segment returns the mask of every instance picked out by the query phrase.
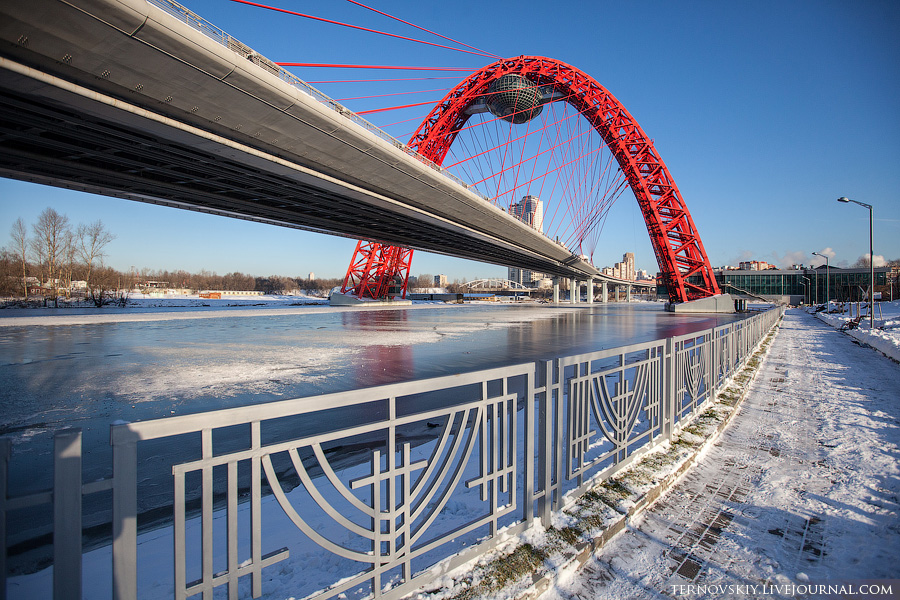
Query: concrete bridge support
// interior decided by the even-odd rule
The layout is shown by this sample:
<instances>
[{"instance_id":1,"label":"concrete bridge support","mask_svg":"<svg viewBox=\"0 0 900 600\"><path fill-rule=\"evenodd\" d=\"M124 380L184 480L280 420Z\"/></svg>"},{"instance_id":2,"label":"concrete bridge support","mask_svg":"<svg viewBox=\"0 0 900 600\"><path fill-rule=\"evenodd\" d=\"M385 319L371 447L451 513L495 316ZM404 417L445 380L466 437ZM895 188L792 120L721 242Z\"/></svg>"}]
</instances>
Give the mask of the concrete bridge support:
<instances>
[{"instance_id":1,"label":"concrete bridge support","mask_svg":"<svg viewBox=\"0 0 900 600\"><path fill-rule=\"evenodd\" d=\"M569 287L570 289L570 301L573 305L578 303L578 295L579 297L578 288L578 282L576 278L571 278Z\"/></svg>"},{"instance_id":2,"label":"concrete bridge support","mask_svg":"<svg viewBox=\"0 0 900 600\"><path fill-rule=\"evenodd\" d=\"M560 293L560 287L558 278L553 278L553 304L559 304L560 298L559 299Z\"/></svg>"},{"instance_id":3,"label":"concrete bridge support","mask_svg":"<svg viewBox=\"0 0 900 600\"><path fill-rule=\"evenodd\" d=\"M607 281L601 281L601 301L604 303L608 303L608 285Z\"/></svg>"},{"instance_id":4,"label":"concrete bridge support","mask_svg":"<svg viewBox=\"0 0 900 600\"><path fill-rule=\"evenodd\" d=\"M587 285L587 300L588 304L593 304L594 300L594 285L592 279L588 279L586 283Z\"/></svg>"},{"instance_id":5,"label":"concrete bridge support","mask_svg":"<svg viewBox=\"0 0 900 600\"><path fill-rule=\"evenodd\" d=\"M630 284L626 286L626 302L631 302L632 300L632 287Z\"/></svg>"}]
</instances>

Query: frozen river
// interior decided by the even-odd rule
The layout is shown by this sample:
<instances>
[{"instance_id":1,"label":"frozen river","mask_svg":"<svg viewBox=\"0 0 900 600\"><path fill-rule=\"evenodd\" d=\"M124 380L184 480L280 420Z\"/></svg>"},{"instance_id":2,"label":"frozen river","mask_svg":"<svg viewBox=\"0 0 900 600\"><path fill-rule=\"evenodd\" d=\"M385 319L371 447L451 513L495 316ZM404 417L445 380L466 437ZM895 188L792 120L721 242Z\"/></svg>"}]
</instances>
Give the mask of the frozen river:
<instances>
[{"instance_id":1,"label":"frozen river","mask_svg":"<svg viewBox=\"0 0 900 600\"><path fill-rule=\"evenodd\" d=\"M38 318L21 318L18 310L0 314L0 434L13 438L14 448L9 481L16 493L48 487L53 477L50 458L53 431L75 426L84 429L85 482L110 475L109 424L117 420L134 421L312 395L400 381L445 375L581 353L701 330L739 318L735 316L679 315L664 312L661 304L570 306L538 305L425 305L387 310L310 307L266 309L128 309L118 312L40 311Z\"/></svg>"},{"instance_id":2,"label":"frozen river","mask_svg":"<svg viewBox=\"0 0 900 600\"><path fill-rule=\"evenodd\" d=\"M661 304L645 304L563 307L532 305L419 305L409 309L353 310L319 307L267 309L187 310L105 312L100 319L63 310L34 320L0 315L0 402L0 433L22 440L67 427L81 427L106 437L108 424L117 420L133 421L271 401L483 369L581 353L705 329L738 318L732 315L710 316L676 315L664 312Z\"/></svg>"}]
</instances>

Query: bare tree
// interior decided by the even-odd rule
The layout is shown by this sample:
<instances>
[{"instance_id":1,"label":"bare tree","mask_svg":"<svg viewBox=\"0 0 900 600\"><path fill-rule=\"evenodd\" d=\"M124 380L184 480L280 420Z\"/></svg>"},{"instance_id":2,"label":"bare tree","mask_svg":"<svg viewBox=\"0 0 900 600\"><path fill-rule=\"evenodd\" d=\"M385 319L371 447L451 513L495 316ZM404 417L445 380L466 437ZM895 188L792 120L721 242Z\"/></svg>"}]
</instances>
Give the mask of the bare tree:
<instances>
[{"instance_id":1,"label":"bare tree","mask_svg":"<svg viewBox=\"0 0 900 600\"><path fill-rule=\"evenodd\" d=\"M111 268L99 265L94 269L93 278L94 282L88 289L88 294L91 300L98 309L112 302L117 302L120 306L124 306L127 299L127 291L117 292L117 281L121 278L121 274L117 271Z\"/></svg>"},{"instance_id":2,"label":"bare tree","mask_svg":"<svg viewBox=\"0 0 900 600\"><path fill-rule=\"evenodd\" d=\"M65 232L63 254L64 259L60 270L63 275L63 281L66 291L66 296L68 299L73 279L73 272L75 268L77 249L77 242L75 236L71 230Z\"/></svg>"},{"instance_id":3,"label":"bare tree","mask_svg":"<svg viewBox=\"0 0 900 600\"><path fill-rule=\"evenodd\" d=\"M410 278L409 287L412 288L429 288L436 287L434 283L434 277L430 274L420 274L414 278Z\"/></svg>"},{"instance_id":4,"label":"bare tree","mask_svg":"<svg viewBox=\"0 0 900 600\"><path fill-rule=\"evenodd\" d=\"M78 252L86 268L85 280L89 291L90 290L91 276L96 262L98 266L103 266L104 248L117 237L107 230L100 219L88 225L79 225L76 233Z\"/></svg>"},{"instance_id":5,"label":"bare tree","mask_svg":"<svg viewBox=\"0 0 900 600\"><path fill-rule=\"evenodd\" d=\"M12 241L12 250L21 265L22 273L22 284L24 297L28 299L27 270L28 246L29 241L27 237L27 227L22 219L20 217L13 223L10 234Z\"/></svg>"},{"instance_id":6,"label":"bare tree","mask_svg":"<svg viewBox=\"0 0 900 600\"><path fill-rule=\"evenodd\" d=\"M33 227L35 238L32 242L36 248L36 252L47 264L47 278L51 285L57 288L53 295L56 299L58 291L58 266L64 258L65 243L70 229L69 218L51 208L47 208L40 215L37 222Z\"/></svg>"}]
</instances>

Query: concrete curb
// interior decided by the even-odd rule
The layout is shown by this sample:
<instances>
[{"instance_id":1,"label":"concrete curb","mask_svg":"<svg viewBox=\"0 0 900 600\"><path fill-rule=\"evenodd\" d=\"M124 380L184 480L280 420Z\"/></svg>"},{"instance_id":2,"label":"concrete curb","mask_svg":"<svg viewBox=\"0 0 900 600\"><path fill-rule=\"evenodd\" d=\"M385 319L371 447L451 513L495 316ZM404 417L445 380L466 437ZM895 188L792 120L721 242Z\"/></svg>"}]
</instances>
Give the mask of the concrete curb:
<instances>
[{"instance_id":1,"label":"concrete curb","mask_svg":"<svg viewBox=\"0 0 900 600\"><path fill-rule=\"evenodd\" d=\"M623 531L633 519L649 507L675 485L682 476L702 457L706 450L714 444L740 411L741 405L748 394L750 387L760 370L768 352L767 347L761 361L754 367L751 375L731 410L716 427L714 432L679 465L676 470L665 477L651 489L644 493L630 509L591 540L578 543L574 547L575 551L565 554L565 561L552 571L536 573L532 576L532 584L528 590L516 597L516 600L534 600L551 588L556 579L556 575L559 571L580 569L594 553L602 548L619 533ZM776 332L781 322L780 318L753 351L751 357L760 350L771 332ZM744 373L749 367L745 366L738 374Z\"/></svg>"}]
</instances>

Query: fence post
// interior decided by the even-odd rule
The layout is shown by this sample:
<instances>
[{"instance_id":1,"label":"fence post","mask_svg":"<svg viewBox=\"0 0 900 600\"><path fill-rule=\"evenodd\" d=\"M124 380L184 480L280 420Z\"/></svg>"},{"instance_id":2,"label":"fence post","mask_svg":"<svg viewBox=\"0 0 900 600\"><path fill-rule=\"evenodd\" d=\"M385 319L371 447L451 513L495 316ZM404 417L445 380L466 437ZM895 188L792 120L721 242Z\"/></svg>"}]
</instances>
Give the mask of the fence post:
<instances>
[{"instance_id":1,"label":"fence post","mask_svg":"<svg viewBox=\"0 0 900 600\"><path fill-rule=\"evenodd\" d=\"M53 596L54 600L79 600L82 595L82 429L67 429L58 432L54 437L53 531Z\"/></svg>"},{"instance_id":2,"label":"fence post","mask_svg":"<svg viewBox=\"0 0 900 600\"><path fill-rule=\"evenodd\" d=\"M535 369L532 369L526 376L524 427L525 468L523 520L527 522L529 527L533 526L534 516L535 448L535 387ZM536 369L540 363L536 363Z\"/></svg>"},{"instance_id":3,"label":"fence post","mask_svg":"<svg viewBox=\"0 0 900 600\"><path fill-rule=\"evenodd\" d=\"M665 343L664 358L664 373L665 381L662 401L664 406L665 424L665 438L670 441L674 433L675 419L675 367L676 363L675 352L675 345L672 337L666 339Z\"/></svg>"},{"instance_id":4,"label":"fence post","mask_svg":"<svg viewBox=\"0 0 900 600\"><path fill-rule=\"evenodd\" d=\"M553 384L552 361L540 360L536 364L536 372L537 376L536 387L542 387L543 391L538 401L537 479L541 487L543 493L538 501L538 514L544 527L549 527L551 523L551 496L552 492L551 471L550 467L552 458L551 441L553 437L551 432L552 416L552 393Z\"/></svg>"},{"instance_id":5,"label":"fence post","mask_svg":"<svg viewBox=\"0 0 900 600\"><path fill-rule=\"evenodd\" d=\"M6 560L6 516L8 492L8 464L11 453L11 440L8 438L0 438L0 600L6 600L6 577L7 573Z\"/></svg>"},{"instance_id":6,"label":"fence post","mask_svg":"<svg viewBox=\"0 0 900 600\"><path fill-rule=\"evenodd\" d=\"M137 575L136 571L137 537L136 530L137 497L136 482L137 454L136 441L128 440L113 444L113 552L112 556L113 570L113 600L137 600Z\"/></svg>"}]
</instances>

